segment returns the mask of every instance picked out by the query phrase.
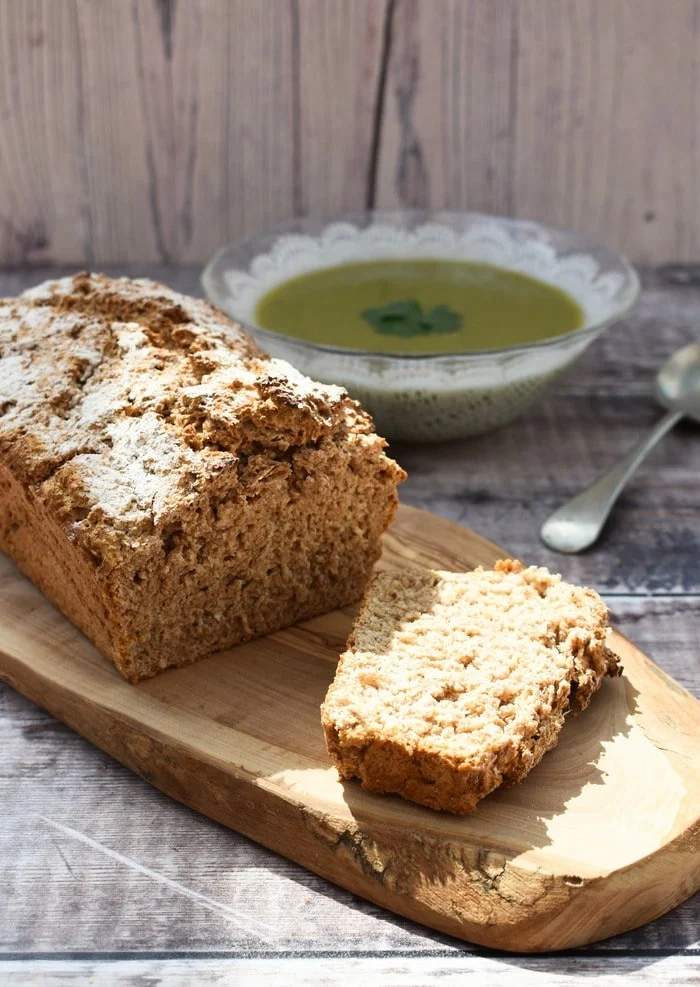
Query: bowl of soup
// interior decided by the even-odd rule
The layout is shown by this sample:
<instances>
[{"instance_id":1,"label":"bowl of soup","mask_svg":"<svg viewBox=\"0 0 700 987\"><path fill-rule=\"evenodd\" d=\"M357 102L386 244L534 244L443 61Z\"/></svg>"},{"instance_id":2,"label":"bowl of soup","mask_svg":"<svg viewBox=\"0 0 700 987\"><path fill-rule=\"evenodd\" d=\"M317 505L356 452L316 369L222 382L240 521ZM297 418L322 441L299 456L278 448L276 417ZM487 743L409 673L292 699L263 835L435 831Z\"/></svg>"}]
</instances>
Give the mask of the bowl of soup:
<instances>
[{"instance_id":1,"label":"bowl of soup","mask_svg":"<svg viewBox=\"0 0 700 987\"><path fill-rule=\"evenodd\" d=\"M377 430L393 440L442 441L475 435L505 424L524 412L603 330L629 311L639 293L638 275L624 257L582 235L533 222L464 212L363 212L326 220L299 218L221 249L203 272L203 285L210 300L249 330L261 347L319 381L342 385L374 416Z\"/></svg>"}]
</instances>

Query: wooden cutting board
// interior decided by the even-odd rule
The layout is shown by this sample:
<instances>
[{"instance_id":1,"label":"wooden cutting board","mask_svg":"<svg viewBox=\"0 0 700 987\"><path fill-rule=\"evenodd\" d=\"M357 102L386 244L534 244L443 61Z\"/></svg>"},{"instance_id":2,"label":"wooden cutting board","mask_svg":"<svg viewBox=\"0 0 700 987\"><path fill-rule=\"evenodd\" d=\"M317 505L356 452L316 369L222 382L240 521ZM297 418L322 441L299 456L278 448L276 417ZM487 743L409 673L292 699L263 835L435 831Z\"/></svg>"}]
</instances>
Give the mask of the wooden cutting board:
<instances>
[{"instance_id":1,"label":"wooden cutting board","mask_svg":"<svg viewBox=\"0 0 700 987\"><path fill-rule=\"evenodd\" d=\"M521 785L489 796L471 817L453 817L411 805L398 798L366 794L356 783L341 783L326 757L318 712L351 624L352 611L339 611L134 686L125 682L82 635L4 557L0 556L0 677L167 794L356 893L405 916L452 935L489 946L518 951L556 950L583 944L638 926L679 904L700 886L700 704L618 633L611 645L623 658L625 675L606 682L588 710L565 726L559 745ZM505 552L468 530L424 512L402 507L387 540L381 565L426 564L455 570L491 563Z\"/></svg>"}]
</instances>

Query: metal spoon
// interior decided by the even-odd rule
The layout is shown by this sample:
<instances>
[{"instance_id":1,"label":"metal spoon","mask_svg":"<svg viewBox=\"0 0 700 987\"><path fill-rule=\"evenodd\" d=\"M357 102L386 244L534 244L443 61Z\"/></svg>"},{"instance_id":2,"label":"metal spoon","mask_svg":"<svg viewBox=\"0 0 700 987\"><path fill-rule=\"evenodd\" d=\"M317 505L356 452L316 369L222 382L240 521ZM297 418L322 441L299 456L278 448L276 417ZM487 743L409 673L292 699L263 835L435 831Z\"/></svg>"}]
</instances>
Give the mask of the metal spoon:
<instances>
[{"instance_id":1,"label":"metal spoon","mask_svg":"<svg viewBox=\"0 0 700 987\"><path fill-rule=\"evenodd\" d=\"M700 422L700 342L685 346L674 354L662 365L656 377L655 399L668 410L644 439L634 446L622 460L593 484L558 509L546 520L541 529L541 538L550 549L565 553L577 553L587 548L596 541L622 489L647 455L671 428L687 415Z\"/></svg>"}]
</instances>

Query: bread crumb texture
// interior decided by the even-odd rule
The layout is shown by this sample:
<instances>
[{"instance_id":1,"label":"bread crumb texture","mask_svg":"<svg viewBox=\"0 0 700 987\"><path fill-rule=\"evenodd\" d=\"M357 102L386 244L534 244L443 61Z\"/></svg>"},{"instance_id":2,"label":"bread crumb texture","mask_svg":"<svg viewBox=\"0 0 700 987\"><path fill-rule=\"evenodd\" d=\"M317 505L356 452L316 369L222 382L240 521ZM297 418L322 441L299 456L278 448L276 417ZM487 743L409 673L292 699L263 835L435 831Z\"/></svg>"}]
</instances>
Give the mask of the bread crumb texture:
<instances>
[{"instance_id":1,"label":"bread crumb texture","mask_svg":"<svg viewBox=\"0 0 700 987\"><path fill-rule=\"evenodd\" d=\"M314 383L282 361L266 357L242 329L205 302L186 297L154 282L84 274L46 283L0 305L0 545L132 681L355 600L361 595L396 506L396 487L405 474L386 455L370 419L342 388Z\"/></svg>"},{"instance_id":2,"label":"bread crumb texture","mask_svg":"<svg viewBox=\"0 0 700 987\"><path fill-rule=\"evenodd\" d=\"M515 560L503 560L492 569L463 573L423 570L381 572L374 578L321 711L328 751L343 778L358 778L369 791L395 793L426 806L458 813L472 812L478 801L499 786L519 782L557 742L567 711L585 709L605 675L619 675L618 657L606 645L608 609L594 590L571 585L540 567L524 568Z\"/></svg>"}]
</instances>

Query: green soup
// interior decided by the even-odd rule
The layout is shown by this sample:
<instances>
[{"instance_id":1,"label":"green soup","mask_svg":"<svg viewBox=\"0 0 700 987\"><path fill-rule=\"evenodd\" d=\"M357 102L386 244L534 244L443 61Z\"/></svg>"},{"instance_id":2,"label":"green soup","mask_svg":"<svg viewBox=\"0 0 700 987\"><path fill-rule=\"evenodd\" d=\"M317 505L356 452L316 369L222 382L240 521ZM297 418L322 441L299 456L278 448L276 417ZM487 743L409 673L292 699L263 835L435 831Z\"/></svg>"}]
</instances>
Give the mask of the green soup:
<instances>
[{"instance_id":1,"label":"green soup","mask_svg":"<svg viewBox=\"0 0 700 987\"><path fill-rule=\"evenodd\" d=\"M312 272L278 285L259 300L255 315L258 326L306 340L350 348L392 353L464 352L518 345L564 334L582 326L585 314L577 302L563 291L529 276L483 263L426 259L349 263Z\"/></svg>"}]
</instances>

